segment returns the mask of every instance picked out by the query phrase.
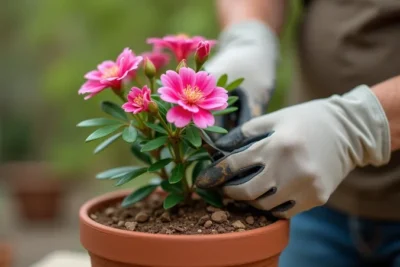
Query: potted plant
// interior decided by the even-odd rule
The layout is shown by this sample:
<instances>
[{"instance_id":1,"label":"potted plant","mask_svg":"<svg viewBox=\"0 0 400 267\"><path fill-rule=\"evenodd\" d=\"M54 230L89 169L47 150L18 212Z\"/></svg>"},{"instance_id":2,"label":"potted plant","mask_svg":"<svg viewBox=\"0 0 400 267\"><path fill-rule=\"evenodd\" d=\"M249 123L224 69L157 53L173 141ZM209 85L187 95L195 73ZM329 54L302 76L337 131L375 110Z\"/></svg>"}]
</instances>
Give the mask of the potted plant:
<instances>
[{"instance_id":1,"label":"potted plant","mask_svg":"<svg viewBox=\"0 0 400 267\"><path fill-rule=\"evenodd\" d=\"M0 166L2 171L2 175L10 181L9 183L16 208L21 216L21 219L26 222L47 222L56 220L59 217L65 188L62 182L58 179L57 174L52 168L50 164L46 162L36 161L17 161L13 162L8 162Z\"/></svg>"},{"instance_id":2,"label":"potted plant","mask_svg":"<svg viewBox=\"0 0 400 267\"><path fill-rule=\"evenodd\" d=\"M156 176L147 185L131 190L116 191L90 200L80 208L81 242L90 254L93 267L108 266L169 266L173 267L208 266L277 266L278 258L288 241L288 220L272 221L261 212L231 200L224 199L218 191L196 189L195 180L198 175L212 160L203 137L206 132L227 133L225 129L214 125L214 117L230 113L238 109L233 105L239 98L228 95L229 91L239 86L243 78L227 83L227 74L217 78L202 69L215 42L201 37L190 37L183 35L148 39L148 43L153 44L153 51L137 56L127 47L115 61L103 61L97 69L86 74L86 81L79 91L88 99L108 88L121 100L121 104L105 101L101 103L101 109L110 117L89 119L79 123L78 127L100 127L88 136L87 142L111 135L97 146L94 153L101 151L120 138L128 143L134 156L144 164L137 166L123 166L104 171L97 175L97 179L115 180L116 186L121 186L145 174ZM168 48L175 56L177 66L164 72L169 57L161 48ZM194 62L188 65L194 53ZM132 87L127 93L123 90L127 87Z\"/></svg>"}]
</instances>

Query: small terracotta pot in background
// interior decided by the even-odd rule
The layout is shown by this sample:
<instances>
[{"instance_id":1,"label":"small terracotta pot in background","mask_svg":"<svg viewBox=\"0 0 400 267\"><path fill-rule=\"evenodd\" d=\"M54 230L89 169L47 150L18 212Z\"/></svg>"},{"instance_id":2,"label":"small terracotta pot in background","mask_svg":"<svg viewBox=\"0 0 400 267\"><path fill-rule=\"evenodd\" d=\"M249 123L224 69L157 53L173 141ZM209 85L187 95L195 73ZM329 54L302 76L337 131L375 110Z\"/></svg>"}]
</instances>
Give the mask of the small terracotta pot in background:
<instances>
[{"instance_id":1,"label":"small terracotta pot in background","mask_svg":"<svg viewBox=\"0 0 400 267\"><path fill-rule=\"evenodd\" d=\"M93 212L111 204L120 202L130 191L121 191L103 195L87 202L80 208L80 234L81 242L88 251L91 258L92 267L214 267L278 267L278 257L288 243L289 231L289 222L285 220L278 221L270 225L258 229L241 232L211 235L189 235L185 236L179 235L153 234L126 231L105 226L92 220L89 215Z\"/></svg>"},{"instance_id":2,"label":"small terracotta pot in background","mask_svg":"<svg viewBox=\"0 0 400 267\"><path fill-rule=\"evenodd\" d=\"M4 243L0 242L0 267L11 267L12 265L12 251L11 246L6 243Z\"/></svg>"},{"instance_id":3,"label":"small terracotta pot in background","mask_svg":"<svg viewBox=\"0 0 400 267\"><path fill-rule=\"evenodd\" d=\"M41 162L14 162L3 165L4 173L10 185L15 208L17 208L22 219L26 221L50 221L55 219L59 216L64 189L62 181L57 176L49 164Z\"/></svg>"}]
</instances>

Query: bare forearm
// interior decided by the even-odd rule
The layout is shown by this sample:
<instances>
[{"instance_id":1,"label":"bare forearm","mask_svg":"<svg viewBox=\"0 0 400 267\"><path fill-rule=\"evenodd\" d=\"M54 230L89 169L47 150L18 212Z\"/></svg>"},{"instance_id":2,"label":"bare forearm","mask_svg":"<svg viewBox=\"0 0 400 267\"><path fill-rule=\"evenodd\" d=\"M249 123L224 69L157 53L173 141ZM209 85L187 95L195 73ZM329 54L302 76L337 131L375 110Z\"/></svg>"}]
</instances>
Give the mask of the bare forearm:
<instances>
[{"instance_id":1,"label":"bare forearm","mask_svg":"<svg viewBox=\"0 0 400 267\"><path fill-rule=\"evenodd\" d=\"M221 27L224 28L232 24L247 20L257 20L268 24L271 29L278 35L281 31L285 20L286 0L217 0L217 8L220 21Z\"/></svg>"},{"instance_id":2,"label":"bare forearm","mask_svg":"<svg viewBox=\"0 0 400 267\"><path fill-rule=\"evenodd\" d=\"M386 114L386 116L389 122L390 129L391 143L391 150L394 151L400 149L400 76L398 76L378 84L372 87L373 91L379 100Z\"/></svg>"}]
</instances>

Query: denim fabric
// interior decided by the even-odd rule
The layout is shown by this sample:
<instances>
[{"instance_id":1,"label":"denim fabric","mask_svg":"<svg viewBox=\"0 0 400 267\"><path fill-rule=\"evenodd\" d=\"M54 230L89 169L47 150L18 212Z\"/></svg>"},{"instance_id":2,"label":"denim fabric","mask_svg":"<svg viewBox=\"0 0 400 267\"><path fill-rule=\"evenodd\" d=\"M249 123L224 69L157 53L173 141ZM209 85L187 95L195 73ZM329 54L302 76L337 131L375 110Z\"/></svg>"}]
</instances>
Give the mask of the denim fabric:
<instances>
[{"instance_id":1,"label":"denim fabric","mask_svg":"<svg viewBox=\"0 0 400 267\"><path fill-rule=\"evenodd\" d=\"M386 222L375 220L360 218L344 214L327 207L318 207L295 216L291 220L290 239L288 247L283 252L280 258L279 267L394 267L400 267L400 222Z\"/></svg>"}]
</instances>

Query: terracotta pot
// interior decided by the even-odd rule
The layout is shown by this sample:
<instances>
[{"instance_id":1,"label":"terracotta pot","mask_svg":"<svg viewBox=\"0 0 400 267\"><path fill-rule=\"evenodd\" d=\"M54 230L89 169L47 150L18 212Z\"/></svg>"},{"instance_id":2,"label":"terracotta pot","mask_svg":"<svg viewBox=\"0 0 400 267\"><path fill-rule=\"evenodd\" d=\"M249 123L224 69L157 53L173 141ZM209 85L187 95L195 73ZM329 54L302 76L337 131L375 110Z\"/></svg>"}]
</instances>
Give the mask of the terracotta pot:
<instances>
[{"instance_id":1,"label":"terracotta pot","mask_svg":"<svg viewBox=\"0 0 400 267\"><path fill-rule=\"evenodd\" d=\"M10 246L8 244L4 243L0 243L0 267L11 267L12 265L12 250Z\"/></svg>"},{"instance_id":2,"label":"terracotta pot","mask_svg":"<svg viewBox=\"0 0 400 267\"><path fill-rule=\"evenodd\" d=\"M278 266L278 258L281 252L287 246L289 233L289 221L282 220L262 228L242 232L210 235L190 235L184 236L135 232L111 228L94 221L88 216L93 212L113 203L121 201L130 191L118 191L120 192L109 193L91 200L84 204L80 210L80 238L83 245L88 251L91 258L92 267L190 267L267 267Z\"/></svg>"},{"instance_id":3,"label":"terracotta pot","mask_svg":"<svg viewBox=\"0 0 400 267\"><path fill-rule=\"evenodd\" d=\"M15 162L7 165L7 175L12 182L10 183L13 196L15 201L14 202L23 220L28 221L47 221L56 219L59 214L64 189L62 181L56 177L56 175L48 164L40 162Z\"/></svg>"}]
</instances>

